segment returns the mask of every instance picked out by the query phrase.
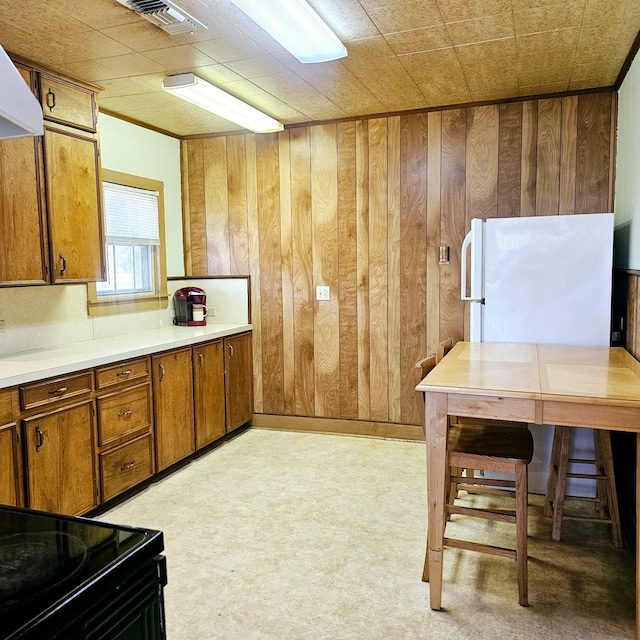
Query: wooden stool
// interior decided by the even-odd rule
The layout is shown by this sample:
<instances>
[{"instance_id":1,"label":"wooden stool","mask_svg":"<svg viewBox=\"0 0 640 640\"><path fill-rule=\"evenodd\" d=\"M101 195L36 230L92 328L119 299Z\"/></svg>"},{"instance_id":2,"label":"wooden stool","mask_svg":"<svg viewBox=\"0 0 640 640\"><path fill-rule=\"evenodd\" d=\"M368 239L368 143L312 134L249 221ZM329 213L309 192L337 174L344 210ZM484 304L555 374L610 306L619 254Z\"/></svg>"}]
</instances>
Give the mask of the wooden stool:
<instances>
[{"instance_id":1,"label":"wooden stool","mask_svg":"<svg viewBox=\"0 0 640 640\"><path fill-rule=\"evenodd\" d=\"M533 440L529 430L520 426L488 423L476 424L466 423L449 426L447 441L447 493L445 497L445 525L452 514L456 514L516 524L516 550L476 542L444 537L444 546L481 552L515 559L517 564L519 603L528 607L527 538L528 467L533 455ZM456 505L457 491L467 487L477 493L501 493L516 498L516 510L488 509ZM514 479L496 479L459 475L461 469L481 469L513 475ZM414 368L414 379L417 385L435 365L435 356L417 362ZM423 581L429 581L429 554L427 533L427 543L423 573ZM424 418L424 394L418 391L419 406Z\"/></svg>"},{"instance_id":2,"label":"wooden stool","mask_svg":"<svg viewBox=\"0 0 640 640\"><path fill-rule=\"evenodd\" d=\"M611 446L610 431L593 429L595 459L570 458L572 439L575 432L573 427L555 426L543 515L553 518L552 539L559 542L563 520L583 520L611 525L612 541L615 548L623 547ZM596 498L566 496L567 478L578 478L596 480ZM599 516L566 515L564 502L568 499L595 502ZM570 464L591 465L595 470L591 473L578 473L569 471Z\"/></svg>"}]
</instances>

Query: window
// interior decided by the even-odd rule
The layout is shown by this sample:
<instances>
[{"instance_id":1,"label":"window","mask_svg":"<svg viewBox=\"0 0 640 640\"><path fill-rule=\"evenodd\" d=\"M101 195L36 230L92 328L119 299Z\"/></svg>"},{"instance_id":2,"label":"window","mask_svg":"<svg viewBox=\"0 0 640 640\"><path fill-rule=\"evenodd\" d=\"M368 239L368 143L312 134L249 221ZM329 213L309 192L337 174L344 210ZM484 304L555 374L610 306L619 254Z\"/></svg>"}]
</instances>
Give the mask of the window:
<instances>
[{"instance_id":1,"label":"window","mask_svg":"<svg viewBox=\"0 0 640 640\"><path fill-rule=\"evenodd\" d=\"M167 307L166 272L164 252L164 221L163 182L103 169L103 197L106 241L107 281L89 284L89 315L100 315L125 311L137 311Z\"/></svg>"}]
</instances>

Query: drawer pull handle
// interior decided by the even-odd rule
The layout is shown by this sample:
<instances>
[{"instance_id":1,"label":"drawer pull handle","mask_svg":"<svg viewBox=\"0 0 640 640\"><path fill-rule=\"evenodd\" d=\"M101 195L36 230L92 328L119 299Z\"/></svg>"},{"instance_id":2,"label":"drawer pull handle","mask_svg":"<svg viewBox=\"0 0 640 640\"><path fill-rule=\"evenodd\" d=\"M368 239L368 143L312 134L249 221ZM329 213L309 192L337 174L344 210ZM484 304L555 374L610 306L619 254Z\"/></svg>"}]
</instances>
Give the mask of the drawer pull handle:
<instances>
[{"instance_id":1,"label":"drawer pull handle","mask_svg":"<svg viewBox=\"0 0 640 640\"><path fill-rule=\"evenodd\" d=\"M47 107L51 110L55 109L56 103L56 97L54 92L50 89L49 89L46 95L46 101Z\"/></svg>"},{"instance_id":2,"label":"drawer pull handle","mask_svg":"<svg viewBox=\"0 0 640 640\"><path fill-rule=\"evenodd\" d=\"M51 389L47 392L51 395L58 396L64 393L68 390L68 387L59 387L61 388Z\"/></svg>"},{"instance_id":3,"label":"drawer pull handle","mask_svg":"<svg viewBox=\"0 0 640 640\"><path fill-rule=\"evenodd\" d=\"M116 373L116 376L121 377L127 376L131 374L131 370L129 368L128 370L120 371Z\"/></svg>"},{"instance_id":4,"label":"drawer pull handle","mask_svg":"<svg viewBox=\"0 0 640 640\"><path fill-rule=\"evenodd\" d=\"M120 468L121 471L125 471L130 469L134 467L135 465L135 460L134 460L130 462L129 463L122 466Z\"/></svg>"},{"instance_id":5,"label":"drawer pull handle","mask_svg":"<svg viewBox=\"0 0 640 640\"><path fill-rule=\"evenodd\" d=\"M38 452L43 445L44 439L44 435L39 426L40 425L36 425L35 430L35 431L37 438L36 448L36 452Z\"/></svg>"},{"instance_id":6,"label":"drawer pull handle","mask_svg":"<svg viewBox=\"0 0 640 640\"><path fill-rule=\"evenodd\" d=\"M61 261L62 265L59 272L60 276L63 276L67 268L67 263L65 258L63 254L59 254L59 258Z\"/></svg>"},{"instance_id":7,"label":"drawer pull handle","mask_svg":"<svg viewBox=\"0 0 640 640\"><path fill-rule=\"evenodd\" d=\"M127 417L133 414L133 410L132 408L125 411L121 411L118 413L118 417Z\"/></svg>"}]
</instances>

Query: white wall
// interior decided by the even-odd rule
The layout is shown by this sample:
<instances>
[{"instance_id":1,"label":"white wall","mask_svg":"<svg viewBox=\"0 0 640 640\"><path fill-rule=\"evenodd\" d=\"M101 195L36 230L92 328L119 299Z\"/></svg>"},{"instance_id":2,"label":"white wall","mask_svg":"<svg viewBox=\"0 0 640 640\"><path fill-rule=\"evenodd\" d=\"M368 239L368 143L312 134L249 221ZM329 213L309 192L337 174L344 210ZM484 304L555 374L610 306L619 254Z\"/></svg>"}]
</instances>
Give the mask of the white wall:
<instances>
[{"instance_id":1,"label":"white wall","mask_svg":"<svg viewBox=\"0 0 640 640\"><path fill-rule=\"evenodd\" d=\"M623 268L640 269L640 116L640 55L636 57L619 91L618 102L618 123L616 169L615 200L614 210L616 227L615 250L615 266Z\"/></svg>"},{"instance_id":2,"label":"white wall","mask_svg":"<svg viewBox=\"0 0 640 640\"><path fill-rule=\"evenodd\" d=\"M180 156L180 141L176 139L101 113L99 119L99 126L102 167L108 169L126 173L164 182L167 276L184 276L181 191Z\"/></svg>"}]
</instances>

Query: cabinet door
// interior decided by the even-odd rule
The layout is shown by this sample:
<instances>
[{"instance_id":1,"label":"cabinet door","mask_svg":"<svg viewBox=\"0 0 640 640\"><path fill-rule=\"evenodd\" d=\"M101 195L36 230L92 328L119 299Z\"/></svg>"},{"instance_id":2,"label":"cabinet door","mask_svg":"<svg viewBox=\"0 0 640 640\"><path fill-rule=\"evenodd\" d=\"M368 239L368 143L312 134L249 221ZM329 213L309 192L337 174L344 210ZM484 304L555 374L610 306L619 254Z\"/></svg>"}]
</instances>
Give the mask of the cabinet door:
<instances>
[{"instance_id":1,"label":"cabinet door","mask_svg":"<svg viewBox=\"0 0 640 640\"><path fill-rule=\"evenodd\" d=\"M29 508L71 515L85 513L97 505L97 498L93 434L93 401L89 400L30 418L23 421L25 442L28 504Z\"/></svg>"},{"instance_id":2,"label":"cabinet door","mask_svg":"<svg viewBox=\"0 0 640 640\"><path fill-rule=\"evenodd\" d=\"M251 420L253 413L253 384L252 361L252 337L250 332L225 339L225 360L226 364L225 379L226 409L226 420L227 432Z\"/></svg>"},{"instance_id":3,"label":"cabinet door","mask_svg":"<svg viewBox=\"0 0 640 640\"><path fill-rule=\"evenodd\" d=\"M191 359L191 349L187 348L153 356L153 392L154 396L156 459L158 471L166 468L194 452L195 448L194 438L193 390Z\"/></svg>"},{"instance_id":4,"label":"cabinet door","mask_svg":"<svg viewBox=\"0 0 640 640\"><path fill-rule=\"evenodd\" d=\"M66 124L92 132L96 132L96 107L93 91L76 85L42 72L40 76L41 100L44 118L51 121Z\"/></svg>"},{"instance_id":5,"label":"cabinet door","mask_svg":"<svg viewBox=\"0 0 640 640\"><path fill-rule=\"evenodd\" d=\"M196 450L223 436L225 432L224 356L222 340L193 346L193 353L195 412Z\"/></svg>"},{"instance_id":6,"label":"cabinet door","mask_svg":"<svg viewBox=\"0 0 640 640\"><path fill-rule=\"evenodd\" d=\"M84 282L104 279L106 273L104 257L105 253L98 165L98 152L96 139L45 129L44 143L47 204L51 258L52 282Z\"/></svg>"},{"instance_id":7,"label":"cabinet door","mask_svg":"<svg viewBox=\"0 0 640 640\"><path fill-rule=\"evenodd\" d=\"M21 484L20 461L20 455L17 428L15 422L11 424L0 426L0 504L15 506L23 506L23 501Z\"/></svg>"},{"instance_id":8,"label":"cabinet door","mask_svg":"<svg viewBox=\"0 0 640 640\"><path fill-rule=\"evenodd\" d=\"M41 138L37 136L4 140L0 141L0 285L25 284L42 284L47 282L48 255L41 176ZM30 74L26 69L19 69L26 82L30 85Z\"/></svg>"}]
</instances>

